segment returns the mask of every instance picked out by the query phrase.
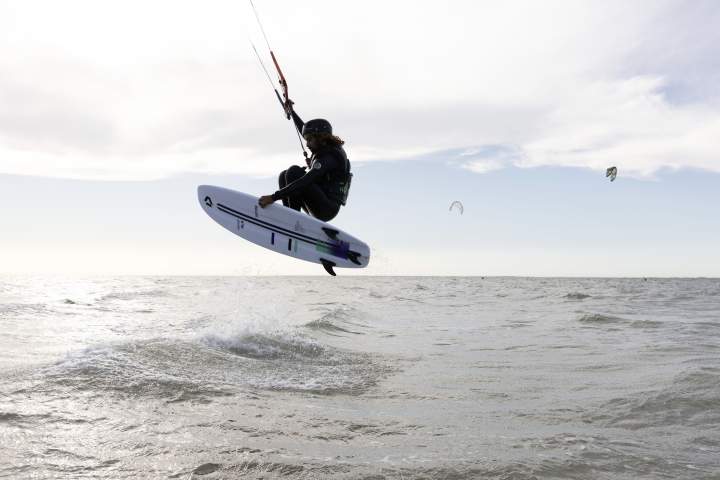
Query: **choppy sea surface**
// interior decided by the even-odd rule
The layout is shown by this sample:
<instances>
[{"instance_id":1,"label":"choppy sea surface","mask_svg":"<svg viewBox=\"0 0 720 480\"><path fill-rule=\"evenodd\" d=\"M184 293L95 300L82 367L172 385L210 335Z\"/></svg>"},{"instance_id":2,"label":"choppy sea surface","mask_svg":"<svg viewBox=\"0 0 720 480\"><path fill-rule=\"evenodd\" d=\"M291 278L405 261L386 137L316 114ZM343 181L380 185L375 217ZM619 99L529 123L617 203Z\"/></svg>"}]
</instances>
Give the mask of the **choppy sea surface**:
<instances>
[{"instance_id":1,"label":"choppy sea surface","mask_svg":"<svg viewBox=\"0 0 720 480\"><path fill-rule=\"evenodd\" d=\"M252 478L463 479L681 479L720 478L720 279L608 279L396 277L132 277L104 278L14 277L0 277L0 478L215 479Z\"/></svg>"}]
</instances>

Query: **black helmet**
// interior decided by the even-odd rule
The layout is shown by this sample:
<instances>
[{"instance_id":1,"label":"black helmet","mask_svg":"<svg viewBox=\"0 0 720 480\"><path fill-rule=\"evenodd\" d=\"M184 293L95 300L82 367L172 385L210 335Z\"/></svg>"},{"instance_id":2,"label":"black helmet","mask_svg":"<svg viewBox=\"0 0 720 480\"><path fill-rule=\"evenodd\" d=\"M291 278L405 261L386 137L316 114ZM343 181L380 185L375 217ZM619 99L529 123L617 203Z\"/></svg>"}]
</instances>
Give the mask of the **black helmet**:
<instances>
[{"instance_id":1,"label":"black helmet","mask_svg":"<svg viewBox=\"0 0 720 480\"><path fill-rule=\"evenodd\" d=\"M305 123L302 129L303 138L310 134L316 134L323 133L332 134L332 129L331 125L327 120L323 119L314 119Z\"/></svg>"}]
</instances>

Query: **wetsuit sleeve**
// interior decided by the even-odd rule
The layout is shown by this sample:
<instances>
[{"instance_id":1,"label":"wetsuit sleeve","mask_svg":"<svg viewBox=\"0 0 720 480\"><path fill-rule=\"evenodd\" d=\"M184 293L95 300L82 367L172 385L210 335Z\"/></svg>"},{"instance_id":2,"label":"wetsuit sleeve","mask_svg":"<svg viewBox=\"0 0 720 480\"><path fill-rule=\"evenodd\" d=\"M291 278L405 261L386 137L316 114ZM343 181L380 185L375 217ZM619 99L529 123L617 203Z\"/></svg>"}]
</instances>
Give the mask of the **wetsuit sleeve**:
<instances>
[{"instance_id":1,"label":"wetsuit sleeve","mask_svg":"<svg viewBox=\"0 0 720 480\"><path fill-rule=\"evenodd\" d=\"M297 113L293 110L291 112L292 118L299 132L302 132L302 129L304 125L304 123Z\"/></svg>"},{"instance_id":2,"label":"wetsuit sleeve","mask_svg":"<svg viewBox=\"0 0 720 480\"><path fill-rule=\"evenodd\" d=\"M337 168L337 160L333 154L325 153L316 157L306 174L288 185L272 194L272 197L274 201L287 197L305 188L327 173Z\"/></svg>"}]
</instances>

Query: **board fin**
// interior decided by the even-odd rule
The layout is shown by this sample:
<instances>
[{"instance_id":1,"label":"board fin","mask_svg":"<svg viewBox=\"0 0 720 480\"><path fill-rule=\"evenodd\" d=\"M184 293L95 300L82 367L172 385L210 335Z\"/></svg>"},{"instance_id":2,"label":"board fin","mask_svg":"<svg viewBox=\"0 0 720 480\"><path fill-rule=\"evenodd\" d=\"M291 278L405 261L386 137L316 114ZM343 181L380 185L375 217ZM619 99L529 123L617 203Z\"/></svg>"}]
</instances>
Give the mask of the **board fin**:
<instances>
[{"instance_id":1,"label":"board fin","mask_svg":"<svg viewBox=\"0 0 720 480\"><path fill-rule=\"evenodd\" d=\"M329 274L333 276L336 276L336 274L333 269L333 268L336 264L335 263L325 259L321 258L320 261L327 272Z\"/></svg>"},{"instance_id":2,"label":"board fin","mask_svg":"<svg viewBox=\"0 0 720 480\"><path fill-rule=\"evenodd\" d=\"M322 227L322 229L328 237L334 240L337 240L337 236L339 232L340 231L327 227Z\"/></svg>"},{"instance_id":3,"label":"board fin","mask_svg":"<svg viewBox=\"0 0 720 480\"><path fill-rule=\"evenodd\" d=\"M361 256L358 252L352 251L348 251L346 255L348 259L352 262L357 265L361 265L361 262L357 258Z\"/></svg>"}]
</instances>

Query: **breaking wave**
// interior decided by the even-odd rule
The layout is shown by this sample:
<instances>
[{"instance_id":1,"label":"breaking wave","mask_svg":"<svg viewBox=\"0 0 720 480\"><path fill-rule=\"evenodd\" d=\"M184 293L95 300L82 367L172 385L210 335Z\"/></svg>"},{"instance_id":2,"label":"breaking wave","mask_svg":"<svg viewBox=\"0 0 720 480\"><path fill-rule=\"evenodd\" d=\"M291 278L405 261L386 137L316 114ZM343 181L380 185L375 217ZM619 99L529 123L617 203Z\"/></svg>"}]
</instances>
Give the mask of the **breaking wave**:
<instances>
[{"instance_id":1,"label":"breaking wave","mask_svg":"<svg viewBox=\"0 0 720 480\"><path fill-rule=\"evenodd\" d=\"M358 327L365 326L357 321L361 314L354 308L342 306L334 308L326 312L319 318L309 322L304 325L305 328L321 332L332 335L341 335L346 334L363 335L364 333Z\"/></svg>"},{"instance_id":2,"label":"breaking wave","mask_svg":"<svg viewBox=\"0 0 720 480\"><path fill-rule=\"evenodd\" d=\"M304 391L320 394L359 394L374 386L389 370L383 361L367 354L343 350L325 345L301 335L289 333L261 334L256 333L227 337L209 335L194 341L157 339L108 345L87 349L41 371L35 389L46 391L55 389L81 391L96 395L145 396L159 398L170 402L185 401L211 402L214 397L234 394L239 389L254 389Z\"/></svg>"}]
</instances>

